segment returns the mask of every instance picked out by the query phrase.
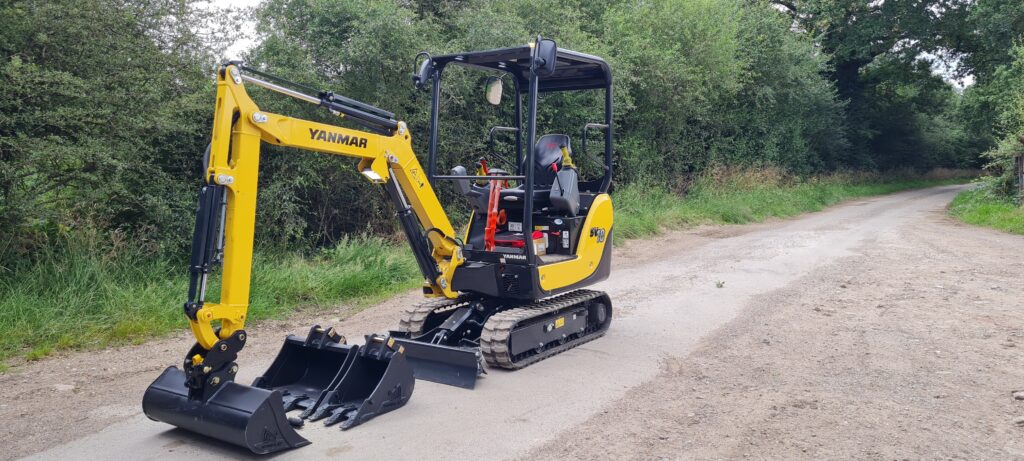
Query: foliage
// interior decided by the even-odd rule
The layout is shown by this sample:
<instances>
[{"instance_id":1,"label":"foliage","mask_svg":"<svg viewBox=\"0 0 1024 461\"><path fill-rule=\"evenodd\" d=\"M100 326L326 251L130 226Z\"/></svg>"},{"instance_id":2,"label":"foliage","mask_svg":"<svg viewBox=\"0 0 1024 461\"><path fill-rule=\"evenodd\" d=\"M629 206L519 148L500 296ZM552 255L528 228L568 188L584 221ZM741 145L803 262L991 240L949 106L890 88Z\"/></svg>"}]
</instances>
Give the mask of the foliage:
<instances>
[{"instance_id":1,"label":"foliage","mask_svg":"<svg viewBox=\"0 0 1024 461\"><path fill-rule=\"evenodd\" d=\"M886 152L884 156L873 156L873 162L884 170L913 166L971 166L978 161L974 158L964 158L966 136L955 118L957 98L949 89L949 84L940 77L932 74L928 63L919 61L909 66L897 60L879 59L865 69L861 78L869 88L862 97L860 108L873 115L863 119L874 133L866 142L871 152Z\"/></svg>"},{"instance_id":2,"label":"foliage","mask_svg":"<svg viewBox=\"0 0 1024 461\"><path fill-rule=\"evenodd\" d=\"M981 182L977 187L959 194L950 205L950 213L968 224L993 228L1008 232L1024 235L1024 208L1020 207L1000 190L1001 186L997 181L990 179Z\"/></svg>"},{"instance_id":3,"label":"foliage","mask_svg":"<svg viewBox=\"0 0 1024 461\"><path fill-rule=\"evenodd\" d=\"M616 192L616 236L628 239L647 237L659 234L664 230L704 224L743 224L762 221L771 217L788 217L819 210L851 198L885 194L910 189L965 182L976 174L971 170L938 170L923 176L914 172L866 173L841 172L807 178L791 175L780 169L728 169L718 168L702 174L684 199L658 184L633 183Z\"/></svg>"},{"instance_id":4,"label":"foliage","mask_svg":"<svg viewBox=\"0 0 1024 461\"><path fill-rule=\"evenodd\" d=\"M964 56L964 64L960 70L961 74L970 74L976 77L979 83L983 85L993 76L998 68L1013 60L1012 49L1009 45L1019 41L1024 30L1024 3L1017 0L979 0L973 3L958 35L954 36L954 41L950 44L951 48L961 51Z\"/></svg>"},{"instance_id":5,"label":"foliage","mask_svg":"<svg viewBox=\"0 0 1024 461\"><path fill-rule=\"evenodd\" d=\"M113 2L107 0L59 1L17 0L0 5L0 134L0 234L13 238L0 240L0 267L9 266L45 244L55 230L93 228L128 234L152 248L168 246L179 252L190 225L191 189L197 184L198 160L207 135L209 102L212 97L208 77L217 39L197 35L191 28L209 20L200 9L176 0L137 0Z\"/></svg>"},{"instance_id":6,"label":"foliage","mask_svg":"<svg viewBox=\"0 0 1024 461\"><path fill-rule=\"evenodd\" d=\"M933 74L932 67L941 64L949 66L963 53L962 39L968 32L969 2L958 0L894 0L867 2L860 0L772 0L774 4L789 14L795 26L815 37L831 63L830 79L834 82L839 96L848 102L846 116L853 148L848 164L861 167L890 168L975 165L977 152L963 149L963 136L957 129L955 94L951 85Z\"/></svg>"},{"instance_id":7,"label":"foliage","mask_svg":"<svg viewBox=\"0 0 1024 461\"><path fill-rule=\"evenodd\" d=\"M1010 62L996 66L985 82L970 90L966 95L962 112L968 131L984 141L978 144L981 150L991 148L981 155L988 162L986 167L993 175L991 191L1011 198L1019 189L1013 177L1014 157L1024 155L1024 44L1012 48L1007 55Z\"/></svg>"},{"instance_id":8,"label":"foliage","mask_svg":"<svg viewBox=\"0 0 1024 461\"><path fill-rule=\"evenodd\" d=\"M740 41L745 44L739 52L747 67L743 88L734 100L731 112L739 116L742 128L741 145L725 149L725 164L756 163L778 166L790 171L800 173L830 171L852 163L846 123L844 117L844 103L837 98L833 83L821 77L828 69L826 57L817 51L811 37L794 34L787 29L788 21L771 8L747 8L741 22Z\"/></svg>"},{"instance_id":9,"label":"foliage","mask_svg":"<svg viewBox=\"0 0 1024 461\"><path fill-rule=\"evenodd\" d=\"M184 261L153 256L132 245L123 245L110 249L99 234L83 238L80 233L74 236L66 235L40 251L34 263L8 278L0 278L0 361L23 354L30 359L43 357L54 350L103 347L108 345L143 341L183 327L183 317L180 309L188 278L183 276ZM416 265L406 249L378 238L354 238L341 241L333 248L321 250L310 256L294 253L258 252L254 261L250 314L251 320L283 317L299 308L327 307L343 301L364 301L414 288L421 280ZM209 288L213 294L220 291L216 283Z\"/></svg>"},{"instance_id":10,"label":"foliage","mask_svg":"<svg viewBox=\"0 0 1024 461\"><path fill-rule=\"evenodd\" d=\"M391 110L411 126L417 151L426 152L428 99L407 84L413 56L422 49L435 53L513 45L542 32L565 46L605 57L612 63L616 80L616 182L657 181L684 191L694 176L715 165L777 166L801 174L847 167L954 166L971 163L961 156L968 137L948 112L966 106L925 66L908 64L906 48L897 54L858 48L861 37L884 37L888 44L910 37L893 33L896 21L914 30L936 26L938 18L927 8L890 1L867 15L870 20L835 32L834 18L861 11L855 2L800 1L788 16L763 1L689 0L554 2L539 0L435 2L267 0L249 13L256 22L258 45L247 55L247 63L314 87L323 88ZM212 65L232 22L190 0L88 0L84 2L20 0L1 6L0 117L0 232L16 236L0 248L0 263L10 269L67 229L98 230L112 240L129 239L157 254L179 255L187 243L201 151L207 142L212 93ZM392 234L395 230L389 204L351 168L352 161L317 155L294 155L285 149L268 147L261 163L257 243L279 249L330 246L352 233ZM497 109L480 99L481 74L452 68L445 76L439 166L444 169L489 155L485 136L490 126L511 124L512 91ZM601 97L593 92L545 95L539 113L540 131L578 134L583 124L601 119ZM267 110L335 123L345 123L312 106L254 89L253 96ZM868 59L861 67L862 93L848 102L839 97L837 67L843 59ZM458 202L452 189L441 187L445 203ZM505 138L497 149L508 153L512 146ZM795 20L807 33L790 30Z\"/></svg>"}]
</instances>

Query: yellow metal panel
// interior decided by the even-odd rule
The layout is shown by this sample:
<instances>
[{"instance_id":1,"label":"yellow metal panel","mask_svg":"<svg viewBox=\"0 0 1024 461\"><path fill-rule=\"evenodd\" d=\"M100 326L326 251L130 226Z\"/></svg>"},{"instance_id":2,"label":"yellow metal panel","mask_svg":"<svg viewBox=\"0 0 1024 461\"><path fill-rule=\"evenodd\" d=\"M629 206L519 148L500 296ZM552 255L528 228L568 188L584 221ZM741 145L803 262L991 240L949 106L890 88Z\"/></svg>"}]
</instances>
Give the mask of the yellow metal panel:
<instances>
[{"instance_id":1,"label":"yellow metal panel","mask_svg":"<svg viewBox=\"0 0 1024 461\"><path fill-rule=\"evenodd\" d=\"M596 197L581 229L575 259L544 265L538 268L541 288L546 291L554 290L568 286L581 281L595 272L603 254L606 245L610 244L609 238L613 223L613 209L611 198L606 194L602 194ZM598 242L598 236L591 236L591 229L600 228L604 229L605 237L602 242Z\"/></svg>"},{"instance_id":2,"label":"yellow metal panel","mask_svg":"<svg viewBox=\"0 0 1024 461\"><path fill-rule=\"evenodd\" d=\"M256 124L263 132L263 140L269 143L289 146L308 150L360 158L377 158L379 152L384 150L387 138L382 136L316 122L293 118L272 113L260 112L265 118L261 118L262 122Z\"/></svg>"}]
</instances>

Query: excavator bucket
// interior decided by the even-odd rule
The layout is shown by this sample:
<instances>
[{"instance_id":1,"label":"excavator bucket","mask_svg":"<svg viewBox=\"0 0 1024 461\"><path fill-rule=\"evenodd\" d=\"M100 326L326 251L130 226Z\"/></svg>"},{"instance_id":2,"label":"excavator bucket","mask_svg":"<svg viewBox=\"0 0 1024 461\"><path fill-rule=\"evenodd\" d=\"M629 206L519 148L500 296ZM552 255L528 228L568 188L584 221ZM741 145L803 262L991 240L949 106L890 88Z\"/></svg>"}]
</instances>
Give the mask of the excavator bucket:
<instances>
[{"instance_id":1,"label":"excavator bucket","mask_svg":"<svg viewBox=\"0 0 1024 461\"><path fill-rule=\"evenodd\" d=\"M290 335L268 370L249 387L231 380L236 366L209 395L198 395L186 385L187 374L176 367L168 367L146 391L143 397L143 411L149 418L246 448L257 454L265 454L306 445L311 443L296 433L292 426L301 426L300 418L288 418L287 411L301 409L301 419L326 420L327 425L340 423L343 430L362 423L380 414L399 408L410 399L414 386L413 370L405 359L405 350L388 336L368 335L364 346L346 345L343 337L332 330L314 326L305 339Z\"/></svg>"},{"instance_id":2,"label":"excavator bucket","mask_svg":"<svg viewBox=\"0 0 1024 461\"><path fill-rule=\"evenodd\" d=\"M340 424L341 429L347 429L362 423L376 416L399 408L409 400L414 389L415 381L412 368L406 360L405 349L390 337L375 335L367 335L365 346L359 347L348 367L330 390L324 393L317 405L303 413L302 417L315 421L323 419L327 425Z\"/></svg>"},{"instance_id":3,"label":"excavator bucket","mask_svg":"<svg viewBox=\"0 0 1024 461\"><path fill-rule=\"evenodd\" d=\"M306 338L302 339L294 335L289 335L276 358L266 372L254 381L253 386L258 388L280 391L283 398L283 407L286 412L296 409L311 410L322 400L322 395L333 387L355 358L358 347L346 345L344 337L336 333L333 328L325 329L316 324L310 330Z\"/></svg>"},{"instance_id":4,"label":"excavator bucket","mask_svg":"<svg viewBox=\"0 0 1024 461\"><path fill-rule=\"evenodd\" d=\"M307 445L311 443L297 434L286 417L280 392L246 386L232 381L225 382L206 399L190 397L184 372L176 367L169 367L147 389L143 397L143 411L150 419L167 423L189 431L204 435L232 444L244 447L257 454L265 454Z\"/></svg>"},{"instance_id":5,"label":"excavator bucket","mask_svg":"<svg viewBox=\"0 0 1024 461\"><path fill-rule=\"evenodd\" d=\"M301 409L300 419L324 420L327 425L340 423L343 430L404 405L411 396L415 382L412 369L406 361L405 350L389 337L367 334L365 346L347 345L344 337L336 333L332 328L326 330L315 324L305 339L290 335L266 373L254 382L253 387L281 392L284 412Z\"/></svg>"}]
</instances>

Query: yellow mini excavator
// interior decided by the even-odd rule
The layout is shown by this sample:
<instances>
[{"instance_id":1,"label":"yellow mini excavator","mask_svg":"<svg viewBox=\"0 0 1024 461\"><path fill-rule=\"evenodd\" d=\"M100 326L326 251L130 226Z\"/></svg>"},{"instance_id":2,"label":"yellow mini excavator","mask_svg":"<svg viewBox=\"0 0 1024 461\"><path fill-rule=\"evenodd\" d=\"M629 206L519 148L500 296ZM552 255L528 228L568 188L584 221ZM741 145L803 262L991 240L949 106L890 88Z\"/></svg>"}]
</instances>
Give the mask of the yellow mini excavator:
<instances>
[{"instance_id":1,"label":"yellow mini excavator","mask_svg":"<svg viewBox=\"0 0 1024 461\"><path fill-rule=\"evenodd\" d=\"M612 176L612 96L610 67L598 57L558 48L553 41L540 38L527 46L435 56L420 53L412 80L417 88L432 93L428 163L424 169L413 152L410 131L392 113L330 92L317 91L232 62L219 68L212 140L207 156L206 185L200 190L190 267L190 283L184 312L196 340L180 367L168 367L144 393L143 410L148 417L264 454L309 444L293 429L306 420L322 419L346 429L405 404L418 378L471 389L485 368L518 369L603 335L612 320L611 301L604 292L582 289L609 276L614 212L608 192ZM262 142L359 159L357 169L366 179L386 190L424 278L423 294L435 300L407 309L394 332L366 335L364 345L351 345L333 329L314 325L305 338L289 335L274 362L250 387L236 382L237 356L247 340L244 328L248 309L260 150ZM505 81L513 86L514 115L511 125L490 128L490 146L498 133L514 136L515 158L507 170L491 167L482 158L472 175L461 165L437 175L439 113L443 72L450 65L487 73L486 100L499 105ZM537 133L537 105L540 92L603 90L605 119L580 127L581 153L574 157L568 135ZM254 85L315 104L364 128L357 130L262 111L247 94L245 85ZM465 230L458 235L433 189L439 181L452 181L473 209ZM219 300L206 300L208 279L218 265L222 267ZM603 153L590 156L585 151L589 131L603 132ZM582 157L597 166L585 180L577 164ZM286 416L292 410L301 411L298 417Z\"/></svg>"}]
</instances>

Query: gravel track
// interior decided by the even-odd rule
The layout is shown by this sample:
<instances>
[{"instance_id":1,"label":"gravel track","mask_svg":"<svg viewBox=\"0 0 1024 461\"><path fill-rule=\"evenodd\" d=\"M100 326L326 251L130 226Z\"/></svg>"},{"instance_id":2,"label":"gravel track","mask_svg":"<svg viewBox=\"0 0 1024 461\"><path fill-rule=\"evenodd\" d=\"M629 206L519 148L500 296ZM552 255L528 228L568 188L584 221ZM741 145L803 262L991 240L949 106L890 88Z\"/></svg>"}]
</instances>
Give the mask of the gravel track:
<instances>
[{"instance_id":1,"label":"gravel track","mask_svg":"<svg viewBox=\"0 0 1024 461\"><path fill-rule=\"evenodd\" d=\"M792 219L748 226L703 227L617 247L612 278L594 287L608 292L615 304L615 320L606 336L519 371L490 370L473 392L420 381L409 405L347 432L310 423L301 432L315 444L275 457L280 459L391 458L445 459L482 458L718 459L729 458L1023 458L1024 435L1013 419L1024 414L1024 401L1015 401L1010 392L1024 388L1024 363L1017 348L1024 347L1024 238L957 224L945 216L943 209L961 187L949 186L860 200ZM71 354L30 363L0 377L0 440L6 448L0 458L77 459L205 459L248 458L246 452L147 420L138 407L144 388L166 366L177 363L191 340L182 334L142 345ZM286 333L304 333L310 323L334 325L350 338L394 327L404 307L421 300L411 292L358 312L349 306L256 325L241 359L240 381L247 382L268 366Z\"/></svg>"}]
</instances>

